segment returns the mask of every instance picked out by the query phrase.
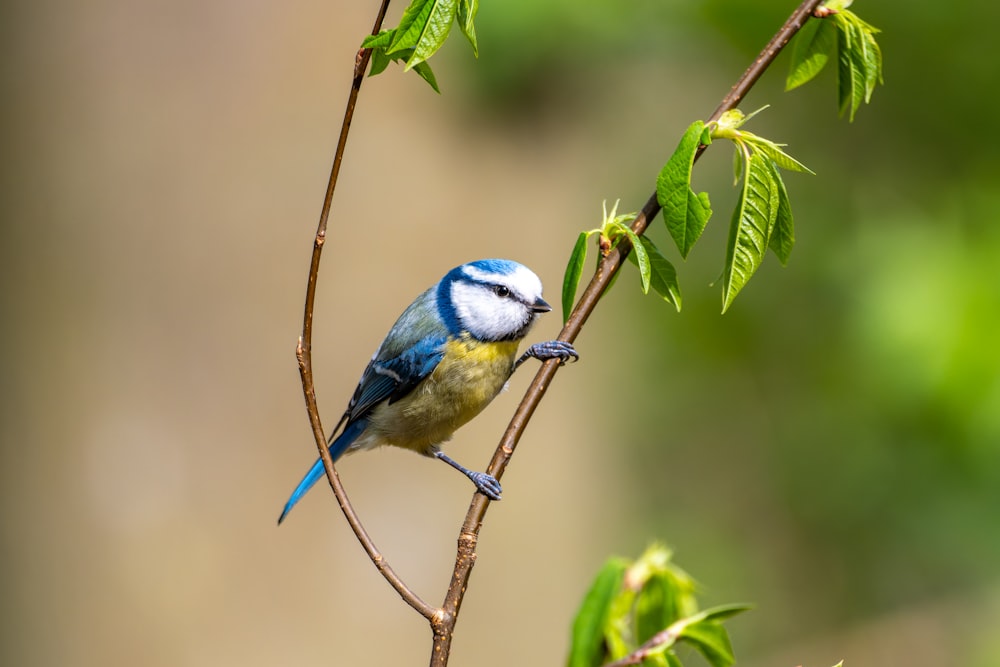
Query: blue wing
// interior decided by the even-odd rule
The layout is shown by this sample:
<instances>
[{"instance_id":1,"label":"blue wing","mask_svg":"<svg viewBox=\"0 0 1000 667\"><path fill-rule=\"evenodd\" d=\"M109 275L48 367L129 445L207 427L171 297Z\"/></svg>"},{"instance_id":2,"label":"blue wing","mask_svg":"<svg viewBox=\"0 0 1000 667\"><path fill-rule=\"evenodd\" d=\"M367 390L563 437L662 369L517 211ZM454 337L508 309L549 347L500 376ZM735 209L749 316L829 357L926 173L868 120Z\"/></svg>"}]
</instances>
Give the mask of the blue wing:
<instances>
[{"instance_id":1,"label":"blue wing","mask_svg":"<svg viewBox=\"0 0 1000 667\"><path fill-rule=\"evenodd\" d=\"M365 370L345 413L346 425L342 433L328 444L331 456L335 462L364 431L368 424L368 416L375 407L387 400L391 403L403 398L431 373L443 357L446 336L425 336L396 356L382 358L385 353L391 354L391 349L380 349ZM278 520L279 525L295 505L325 473L322 461L318 458L290 496Z\"/></svg>"},{"instance_id":2,"label":"blue wing","mask_svg":"<svg viewBox=\"0 0 1000 667\"><path fill-rule=\"evenodd\" d=\"M428 336L421 339L398 355L387 359L381 358L381 354L376 355L365 370L348 407L347 416L348 424L369 414L372 409L386 399L391 403L405 397L410 391L433 371L443 357L446 338L442 336Z\"/></svg>"}]
</instances>

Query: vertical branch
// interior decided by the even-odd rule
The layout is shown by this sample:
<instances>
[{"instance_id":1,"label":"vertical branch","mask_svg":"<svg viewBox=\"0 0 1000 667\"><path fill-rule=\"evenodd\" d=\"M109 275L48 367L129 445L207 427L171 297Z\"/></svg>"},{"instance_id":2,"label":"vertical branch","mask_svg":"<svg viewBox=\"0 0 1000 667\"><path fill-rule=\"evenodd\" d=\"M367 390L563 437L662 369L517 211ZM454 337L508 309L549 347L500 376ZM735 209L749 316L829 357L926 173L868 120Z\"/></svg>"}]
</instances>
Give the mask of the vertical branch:
<instances>
[{"instance_id":1,"label":"vertical branch","mask_svg":"<svg viewBox=\"0 0 1000 667\"><path fill-rule=\"evenodd\" d=\"M336 472L327 446L318 411L312 368L311 346L313 317L318 273L323 248L325 244L329 216L357 100L371 56L371 49L361 49L356 56L352 83L315 238L307 284L302 333L298 341L296 352L306 406L315 441L330 485L347 520L359 541L378 570L409 605L427 619L433 618L438 610L427 604L408 588L386 561L371 539L353 508ZM390 0L382 0L372 31L374 35L380 31Z\"/></svg>"},{"instance_id":2,"label":"vertical branch","mask_svg":"<svg viewBox=\"0 0 1000 667\"><path fill-rule=\"evenodd\" d=\"M478 492L473 497L459 535L456 559L452 577L440 614L430 619L434 636L430 663L431 667L445 667L448 662L454 629L475 561L478 537L490 500ZM805 0L790 16L732 88L708 120L717 120L725 112L736 107L788 42L824 0ZM500 479L529 421L552 381L559 366L558 360L549 360L542 365L526 392L500 441L487 472ZM631 249L627 238L623 238L610 252L599 261L594 275L575 306L559 336L560 340L573 343ZM632 224L632 230L641 235L660 210L655 191Z\"/></svg>"}]
</instances>

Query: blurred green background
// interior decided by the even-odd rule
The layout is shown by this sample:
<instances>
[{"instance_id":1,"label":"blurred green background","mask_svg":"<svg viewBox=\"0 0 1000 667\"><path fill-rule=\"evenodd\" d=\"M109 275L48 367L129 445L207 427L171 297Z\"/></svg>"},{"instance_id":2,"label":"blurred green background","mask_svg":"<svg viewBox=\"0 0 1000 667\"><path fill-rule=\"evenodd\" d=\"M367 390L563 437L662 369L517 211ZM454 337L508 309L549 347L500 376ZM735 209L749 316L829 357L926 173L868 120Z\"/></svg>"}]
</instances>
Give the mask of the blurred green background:
<instances>
[{"instance_id":1,"label":"blurred green background","mask_svg":"<svg viewBox=\"0 0 1000 667\"><path fill-rule=\"evenodd\" d=\"M856 2L859 15L882 29L886 84L851 125L836 117L832 71L802 90L783 94L784 57L742 106L772 105L749 129L781 142L819 176L788 175L799 242L786 269L771 258L724 317L717 285L733 192L728 149L710 149L695 173L696 187L711 191L717 216L687 262L678 263L685 304L681 315L638 291L635 276L624 276L577 340L583 360L559 374L504 479L505 499L490 510L456 639L452 665L560 664L571 617L588 581L608 554L636 555L654 538L673 545L677 562L702 582L705 604L752 600L757 610L730 622L740 665L1000 665L1000 287L1000 138L989 126L1000 74L993 43L1000 7L989 3ZM5 7L3 83L2 368L3 634L0 661L6 665L426 664L430 633L373 571L325 489L313 493L279 530L273 520L314 454L294 361L310 247L357 47L376 6L342 2L39 2ZM563 268L577 231L598 225L602 199L638 209L687 123L706 117L789 12L792 2L483 2L478 62L457 33L433 62L444 96L395 66L365 86L355 121L321 273L314 350L320 406L331 427L375 345L410 298L454 265L485 256L508 256L534 267L556 302ZM360 513L392 564L427 600L438 602L446 586L469 485L440 464L389 450L345 460L339 468ZM526 372L483 416L460 432L447 450L471 467L483 467L529 376ZM550 314L532 336L553 337L559 317ZM651 234L667 248L659 221Z\"/></svg>"}]
</instances>

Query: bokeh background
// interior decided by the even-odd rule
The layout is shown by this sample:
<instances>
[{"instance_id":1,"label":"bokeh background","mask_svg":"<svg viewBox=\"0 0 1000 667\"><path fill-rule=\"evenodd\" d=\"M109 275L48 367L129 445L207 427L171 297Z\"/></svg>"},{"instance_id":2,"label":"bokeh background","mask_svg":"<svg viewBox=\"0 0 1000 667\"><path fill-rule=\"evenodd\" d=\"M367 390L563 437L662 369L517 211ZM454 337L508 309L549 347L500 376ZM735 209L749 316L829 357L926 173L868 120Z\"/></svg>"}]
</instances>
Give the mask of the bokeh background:
<instances>
[{"instance_id":1,"label":"bokeh background","mask_svg":"<svg viewBox=\"0 0 1000 667\"><path fill-rule=\"evenodd\" d=\"M279 530L273 523L287 494L314 457L294 356L310 249L358 43L375 15L374 3L251 0L38 2L4 5L2 76L2 400L0 406L2 525L2 665L426 665L430 633L371 568L325 488L311 494ZM833 72L802 90L783 94L784 57L742 107L772 105L750 128L782 142L818 176L788 175L799 241L787 269L771 258L725 317L716 285L733 192L728 149L712 148L697 169L695 185L712 193L717 218L680 272L685 310L678 315L623 276L577 341L584 360L559 374L504 479L505 499L490 510L454 646L453 665L561 664L573 612L594 571L611 554L636 555L653 539L673 545L678 563L702 582L705 605L752 600L757 609L730 622L741 665L1000 665L1000 228L1000 135L991 129L1000 73L995 51L996 3L857 2L854 9L883 31L886 84L851 125L836 117ZM336 201L320 281L314 356L321 409L331 427L376 343L410 299L455 264L485 256L510 256L535 268L556 303L563 267L577 231L598 225L603 198L636 210L687 123L706 116L792 8L792 2L505 1L480 8L478 62L457 33L433 61L444 95L394 66L363 89ZM360 513L392 564L429 601L442 597L470 487L454 471L404 452L386 451L345 460L339 468ZM527 372L447 449L469 466L483 467L529 376ZM538 340L556 335L555 313L534 330Z\"/></svg>"}]
</instances>

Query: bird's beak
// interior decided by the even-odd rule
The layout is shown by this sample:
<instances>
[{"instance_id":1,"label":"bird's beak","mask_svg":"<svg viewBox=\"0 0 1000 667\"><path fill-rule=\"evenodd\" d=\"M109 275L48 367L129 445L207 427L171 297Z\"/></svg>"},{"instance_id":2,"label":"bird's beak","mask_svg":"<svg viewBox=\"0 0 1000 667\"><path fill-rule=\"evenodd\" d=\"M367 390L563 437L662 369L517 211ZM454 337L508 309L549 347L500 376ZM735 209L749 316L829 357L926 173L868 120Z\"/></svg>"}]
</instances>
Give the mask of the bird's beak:
<instances>
[{"instance_id":1,"label":"bird's beak","mask_svg":"<svg viewBox=\"0 0 1000 667\"><path fill-rule=\"evenodd\" d=\"M539 313L543 313L548 312L552 310L551 306L543 299L540 296L530 307L533 312Z\"/></svg>"}]
</instances>

